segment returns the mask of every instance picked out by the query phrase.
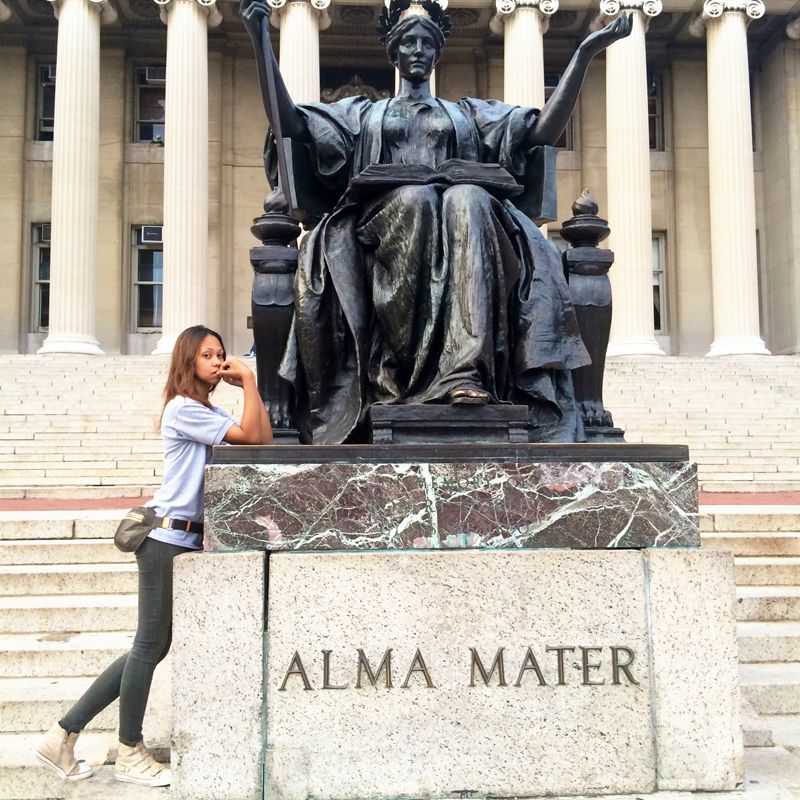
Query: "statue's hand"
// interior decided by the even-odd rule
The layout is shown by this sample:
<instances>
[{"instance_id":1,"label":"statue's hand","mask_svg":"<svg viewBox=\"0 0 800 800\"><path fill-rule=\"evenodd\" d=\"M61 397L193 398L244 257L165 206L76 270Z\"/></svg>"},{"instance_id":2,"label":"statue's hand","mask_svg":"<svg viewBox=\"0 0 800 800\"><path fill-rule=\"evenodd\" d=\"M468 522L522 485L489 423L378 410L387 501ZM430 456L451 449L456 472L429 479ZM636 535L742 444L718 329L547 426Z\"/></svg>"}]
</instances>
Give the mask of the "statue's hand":
<instances>
[{"instance_id":1,"label":"statue's hand","mask_svg":"<svg viewBox=\"0 0 800 800\"><path fill-rule=\"evenodd\" d=\"M268 20L270 15L271 9L263 0L240 0L239 7L239 14L244 23L248 28L252 26L258 27L262 18Z\"/></svg>"},{"instance_id":2,"label":"statue's hand","mask_svg":"<svg viewBox=\"0 0 800 800\"><path fill-rule=\"evenodd\" d=\"M620 15L614 20L603 28L590 34L582 43L580 47L591 57L593 57L615 42L628 36L632 32L633 20L632 15L629 13Z\"/></svg>"}]
</instances>

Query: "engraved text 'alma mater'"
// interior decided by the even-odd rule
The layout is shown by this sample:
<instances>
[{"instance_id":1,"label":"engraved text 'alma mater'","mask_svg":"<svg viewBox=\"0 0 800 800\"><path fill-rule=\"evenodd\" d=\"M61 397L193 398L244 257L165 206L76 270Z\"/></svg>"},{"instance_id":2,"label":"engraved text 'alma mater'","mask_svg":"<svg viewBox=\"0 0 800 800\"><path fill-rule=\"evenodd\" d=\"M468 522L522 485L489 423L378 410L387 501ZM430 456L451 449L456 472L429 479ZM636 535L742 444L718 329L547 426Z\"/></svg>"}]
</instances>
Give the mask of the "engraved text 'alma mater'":
<instances>
[{"instance_id":1,"label":"engraved text 'alma mater'","mask_svg":"<svg viewBox=\"0 0 800 800\"><path fill-rule=\"evenodd\" d=\"M491 658L483 658L476 648L470 647L464 659L464 685L470 687L491 686L502 687L547 686L591 686L640 684L634 676L635 652L628 646L547 646L536 655L532 647L513 657L501 646ZM415 686L432 689L437 687L434 672L419 648L410 660L393 658L393 650L389 647L379 660L371 660L362 649L357 649L355 657L337 656L330 650L322 650L321 670L307 668L299 651L294 652L279 689L283 691L292 688L332 690L359 689L369 686L389 689L396 688L407 689Z\"/></svg>"}]
</instances>

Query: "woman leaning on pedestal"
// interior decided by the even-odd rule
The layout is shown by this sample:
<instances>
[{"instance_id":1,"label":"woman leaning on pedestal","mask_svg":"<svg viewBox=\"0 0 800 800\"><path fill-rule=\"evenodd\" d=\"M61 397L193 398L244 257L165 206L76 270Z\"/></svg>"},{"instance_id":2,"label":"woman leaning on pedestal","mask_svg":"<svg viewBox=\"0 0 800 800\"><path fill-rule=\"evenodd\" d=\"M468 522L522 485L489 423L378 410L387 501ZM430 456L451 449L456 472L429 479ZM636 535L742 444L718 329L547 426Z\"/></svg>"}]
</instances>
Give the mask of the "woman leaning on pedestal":
<instances>
[{"instance_id":1,"label":"woman leaning on pedestal","mask_svg":"<svg viewBox=\"0 0 800 800\"><path fill-rule=\"evenodd\" d=\"M254 373L242 361L227 358L221 336L207 327L197 326L185 330L176 339L166 384L161 422L165 464L161 486L148 504L163 520L162 527L154 528L136 552L139 580L137 629L131 651L113 662L64 716L33 746L34 755L66 780L76 781L92 776L92 766L75 758L74 747L79 734L97 714L119 697L120 703L119 747L114 772L116 780L154 787L170 785L170 768L156 761L143 743L142 724L154 670L170 649L172 629L172 559L184 553L203 549L202 527L204 470L213 444L227 443L256 445L272 443L271 423L258 392ZM210 402L210 395L221 380L242 389L245 397L241 423Z\"/></svg>"}]
</instances>

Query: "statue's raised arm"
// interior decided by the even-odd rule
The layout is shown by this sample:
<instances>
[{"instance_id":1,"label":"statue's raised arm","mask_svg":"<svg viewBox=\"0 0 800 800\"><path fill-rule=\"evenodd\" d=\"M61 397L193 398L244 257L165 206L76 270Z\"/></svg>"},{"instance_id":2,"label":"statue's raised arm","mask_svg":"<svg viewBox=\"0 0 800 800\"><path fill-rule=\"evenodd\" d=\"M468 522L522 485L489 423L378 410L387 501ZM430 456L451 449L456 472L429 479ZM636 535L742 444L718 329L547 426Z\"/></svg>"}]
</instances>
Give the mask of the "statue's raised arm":
<instances>
[{"instance_id":1,"label":"statue's raised arm","mask_svg":"<svg viewBox=\"0 0 800 800\"><path fill-rule=\"evenodd\" d=\"M270 124L278 139L284 137L303 141L308 139L308 131L302 116L292 100L281 75L270 40L268 28L270 9L263 0L240 0L239 13L253 44L263 104Z\"/></svg>"},{"instance_id":2,"label":"statue's raised arm","mask_svg":"<svg viewBox=\"0 0 800 800\"><path fill-rule=\"evenodd\" d=\"M533 145L554 145L563 132L575 107L579 93L591 60L613 43L628 36L632 29L632 15L626 14L620 16L603 28L590 34L578 47L557 86L540 113L530 131L529 142Z\"/></svg>"}]
</instances>

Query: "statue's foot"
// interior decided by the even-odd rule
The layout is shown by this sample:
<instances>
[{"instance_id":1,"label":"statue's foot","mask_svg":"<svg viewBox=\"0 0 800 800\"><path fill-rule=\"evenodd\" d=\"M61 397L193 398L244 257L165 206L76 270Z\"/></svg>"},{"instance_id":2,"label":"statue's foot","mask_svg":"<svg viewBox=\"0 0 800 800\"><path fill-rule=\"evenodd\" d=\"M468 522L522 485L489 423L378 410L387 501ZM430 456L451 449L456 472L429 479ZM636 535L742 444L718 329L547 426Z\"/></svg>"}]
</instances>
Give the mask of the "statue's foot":
<instances>
[{"instance_id":1,"label":"statue's foot","mask_svg":"<svg viewBox=\"0 0 800 800\"><path fill-rule=\"evenodd\" d=\"M472 387L460 387L450 390L448 396L451 404L461 404L484 405L489 403L491 399L490 394L485 390Z\"/></svg>"}]
</instances>

